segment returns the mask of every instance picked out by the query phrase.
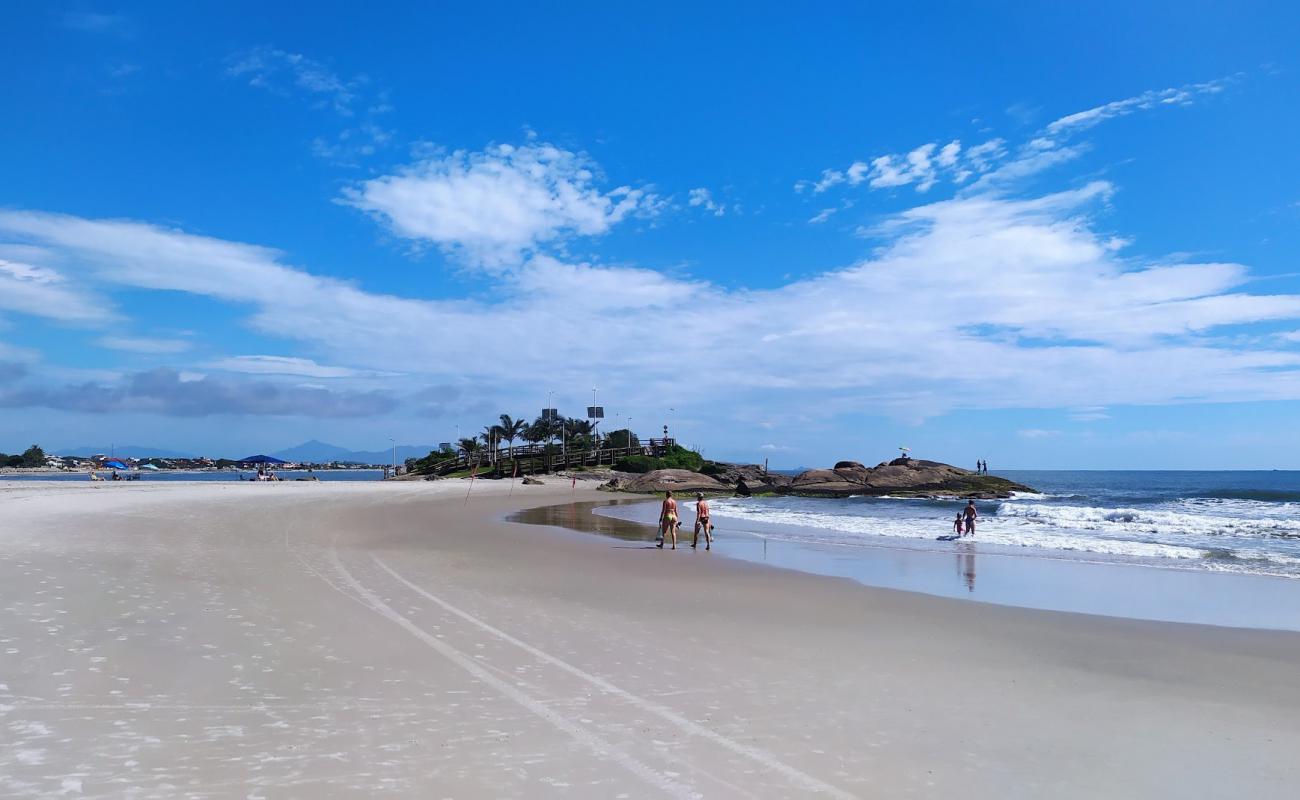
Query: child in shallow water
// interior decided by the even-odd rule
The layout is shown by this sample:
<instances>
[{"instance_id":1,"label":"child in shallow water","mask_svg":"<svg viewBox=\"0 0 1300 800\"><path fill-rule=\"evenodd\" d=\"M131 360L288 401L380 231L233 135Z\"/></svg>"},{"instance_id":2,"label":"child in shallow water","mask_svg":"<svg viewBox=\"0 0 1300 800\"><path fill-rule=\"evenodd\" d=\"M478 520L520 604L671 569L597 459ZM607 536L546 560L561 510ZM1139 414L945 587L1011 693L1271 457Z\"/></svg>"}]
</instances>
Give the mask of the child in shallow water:
<instances>
[{"instance_id":1,"label":"child in shallow water","mask_svg":"<svg viewBox=\"0 0 1300 800\"><path fill-rule=\"evenodd\" d=\"M954 521L954 536L961 536L963 532L963 515L959 510Z\"/></svg>"}]
</instances>

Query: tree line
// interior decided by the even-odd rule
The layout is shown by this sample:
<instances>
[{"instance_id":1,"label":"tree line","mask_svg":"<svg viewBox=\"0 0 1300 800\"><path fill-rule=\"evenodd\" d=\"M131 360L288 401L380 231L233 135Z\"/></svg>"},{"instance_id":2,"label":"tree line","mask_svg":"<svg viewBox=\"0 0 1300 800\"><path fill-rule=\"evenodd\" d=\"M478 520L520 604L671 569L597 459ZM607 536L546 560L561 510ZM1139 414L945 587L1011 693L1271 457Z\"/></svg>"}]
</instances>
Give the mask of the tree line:
<instances>
[{"instance_id":1,"label":"tree line","mask_svg":"<svg viewBox=\"0 0 1300 800\"><path fill-rule=\"evenodd\" d=\"M0 467L44 467L46 463L46 454L40 446L34 444L21 454L11 455L0 453Z\"/></svg>"}]
</instances>

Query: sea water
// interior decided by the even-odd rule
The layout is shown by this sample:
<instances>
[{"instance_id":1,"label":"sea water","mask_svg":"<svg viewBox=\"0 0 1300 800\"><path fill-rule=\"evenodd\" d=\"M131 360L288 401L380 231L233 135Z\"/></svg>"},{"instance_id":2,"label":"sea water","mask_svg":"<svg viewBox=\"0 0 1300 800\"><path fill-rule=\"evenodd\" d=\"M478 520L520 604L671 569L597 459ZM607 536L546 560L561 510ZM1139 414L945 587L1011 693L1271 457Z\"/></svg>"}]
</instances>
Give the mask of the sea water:
<instances>
[{"instance_id":1,"label":"sea water","mask_svg":"<svg viewBox=\"0 0 1300 800\"><path fill-rule=\"evenodd\" d=\"M958 498L851 497L838 499L788 497L726 498L710 500L716 538L715 553L816 573L851 578L866 584L1010 605L1147 619L1300 630L1300 472L1009 471L997 473L1038 490L1004 499L977 501L976 536L955 541L939 540L952 533L954 518L967 502ZM597 509L597 514L654 524L658 501ZM679 498L686 545L694 522L693 497Z\"/></svg>"},{"instance_id":2,"label":"sea water","mask_svg":"<svg viewBox=\"0 0 1300 800\"><path fill-rule=\"evenodd\" d=\"M1081 560L1131 561L1156 566L1247 572L1300 578L1300 472L1062 471L1018 471L999 474L1039 490L1002 500L977 501L976 539L990 552L1020 553ZM846 547L929 542L952 531L954 517L966 503L955 498L901 499L886 497L852 497L840 499L783 497L717 500L710 503L718 523L769 538Z\"/></svg>"}]
</instances>

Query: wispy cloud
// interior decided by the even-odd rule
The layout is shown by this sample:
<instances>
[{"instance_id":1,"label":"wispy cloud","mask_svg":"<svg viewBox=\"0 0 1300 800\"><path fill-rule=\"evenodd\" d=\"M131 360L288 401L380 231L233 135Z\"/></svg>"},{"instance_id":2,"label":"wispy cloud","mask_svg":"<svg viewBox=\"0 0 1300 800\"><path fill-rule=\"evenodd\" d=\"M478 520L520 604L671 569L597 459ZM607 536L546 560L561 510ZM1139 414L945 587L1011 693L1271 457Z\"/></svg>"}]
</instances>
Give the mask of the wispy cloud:
<instances>
[{"instance_id":1,"label":"wispy cloud","mask_svg":"<svg viewBox=\"0 0 1300 800\"><path fill-rule=\"evenodd\" d=\"M1017 431L1017 435L1023 438L1034 439L1053 438L1059 436L1061 432L1057 430L1037 429L1022 429Z\"/></svg>"},{"instance_id":2,"label":"wispy cloud","mask_svg":"<svg viewBox=\"0 0 1300 800\"><path fill-rule=\"evenodd\" d=\"M312 360L303 358L265 355L244 355L218 359L205 364L205 368L238 373L326 378L382 377L396 374L319 364Z\"/></svg>"},{"instance_id":3,"label":"wispy cloud","mask_svg":"<svg viewBox=\"0 0 1300 800\"><path fill-rule=\"evenodd\" d=\"M365 74L343 77L325 64L301 54L270 47L261 47L231 55L226 61L226 76L245 80L251 86L285 97L306 97L315 108L331 110L351 123L331 134L313 138L312 151L316 156L343 165L356 165L359 160L371 155L392 142L395 133L380 123L382 116L394 110L387 91L376 88Z\"/></svg>"},{"instance_id":4,"label":"wispy cloud","mask_svg":"<svg viewBox=\"0 0 1300 800\"><path fill-rule=\"evenodd\" d=\"M845 169L825 169L817 180L803 180L796 183L795 191L818 194L840 185L855 187L865 183L872 190L910 186L920 193L926 192L942 179L961 186L974 178L967 191L988 190L1013 183L1075 158L1087 150L1087 144L1071 143L1071 137L1115 117L1171 106L1186 106L1205 96L1220 93L1238 77L1233 77L1150 91L1061 117L1053 121L1017 147L1009 148L1005 139L995 138L967 148L958 140L925 143L905 153L880 155L867 161L855 161Z\"/></svg>"},{"instance_id":5,"label":"wispy cloud","mask_svg":"<svg viewBox=\"0 0 1300 800\"><path fill-rule=\"evenodd\" d=\"M1048 124L1045 129L1048 134L1055 135L1088 129L1108 119L1162 107L1191 105L1197 98L1222 92L1235 78L1235 76L1201 83L1196 83L1159 90L1150 90L1135 96L1107 103L1062 117Z\"/></svg>"},{"instance_id":6,"label":"wispy cloud","mask_svg":"<svg viewBox=\"0 0 1300 800\"><path fill-rule=\"evenodd\" d=\"M391 411L397 404L396 398L382 391L340 391L308 386L287 386L265 381L227 381L208 376L187 376L167 368L133 374L116 383L90 383L53 386L38 384L12 386L0 389L0 408L42 407L70 411L102 413L128 408L135 413L149 413L182 417L203 417L221 415L337 417L373 416Z\"/></svg>"},{"instance_id":7,"label":"wispy cloud","mask_svg":"<svg viewBox=\"0 0 1300 800\"><path fill-rule=\"evenodd\" d=\"M192 342L181 339L169 339L138 337L105 336L96 340L96 344L106 348L143 354L173 354L185 352L192 347Z\"/></svg>"},{"instance_id":8,"label":"wispy cloud","mask_svg":"<svg viewBox=\"0 0 1300 800\"><path fill-rule=\"evenodd\" d=\"M688 200L689 207L699 207L711 213L715 216L724 216L727 210L726 205L715 201L709 189L701 187L689 189Z\"/></svg>"}]
</instances>

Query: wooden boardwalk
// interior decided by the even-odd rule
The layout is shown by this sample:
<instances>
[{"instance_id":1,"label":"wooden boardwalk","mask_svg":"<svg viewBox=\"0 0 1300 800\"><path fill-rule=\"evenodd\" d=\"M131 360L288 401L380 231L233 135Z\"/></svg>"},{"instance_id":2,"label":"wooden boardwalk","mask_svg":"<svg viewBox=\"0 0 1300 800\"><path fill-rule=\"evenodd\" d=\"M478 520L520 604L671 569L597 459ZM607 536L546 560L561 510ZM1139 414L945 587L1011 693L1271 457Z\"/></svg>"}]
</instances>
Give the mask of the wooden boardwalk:
<instances>
[{"instance_id":1,"label":"wooden boardwalk","mask_svg":"<svg viewBox=\"0 0 1300 800\"><path fill-rule=\"evenodd\" d=\"M550 473L579 466L588 467L611 465L619 459L630 455L662 456L675 445L675 439L649 439L635 446L628 447L561 451L559 446L538 444L469 453L464 453L435 463L419 473L429 475L445 475L478 468L480 475L505 476Z\"/></svg>"}]
</instances>

